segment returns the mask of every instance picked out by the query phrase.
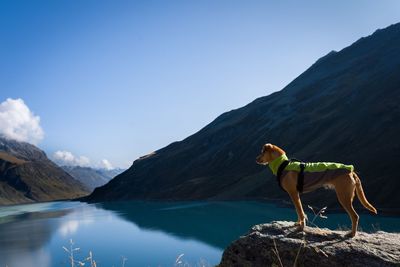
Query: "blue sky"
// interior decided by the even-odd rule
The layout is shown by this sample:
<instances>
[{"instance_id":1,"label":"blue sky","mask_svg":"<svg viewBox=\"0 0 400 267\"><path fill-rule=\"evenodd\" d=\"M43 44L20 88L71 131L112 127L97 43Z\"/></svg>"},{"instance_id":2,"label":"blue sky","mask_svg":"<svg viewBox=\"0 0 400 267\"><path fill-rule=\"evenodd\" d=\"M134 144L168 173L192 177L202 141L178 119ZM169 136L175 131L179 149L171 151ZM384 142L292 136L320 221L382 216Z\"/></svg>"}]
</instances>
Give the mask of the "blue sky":
<instances>
[{"instance_id":1,"label":"blue sky","mask_svg":"<svg viewBox=\"0 0 400 267\"><path fill-rule=\"evenodd\" d=\"M196 132L223 112L240 107L257 98L281 89L318 59L332 50L340 50L362 37L400 21L400 1L206 1L132 1L72 0L42 1L2 0L0 6L0 103L9 98L21 98L33 113L39 117L44 136L37 145L51 155L60 150L72 152L75 156L84 156L94 163L106 158L115 166L128 167L134 159Z\"/></svg>"}]
</instances>

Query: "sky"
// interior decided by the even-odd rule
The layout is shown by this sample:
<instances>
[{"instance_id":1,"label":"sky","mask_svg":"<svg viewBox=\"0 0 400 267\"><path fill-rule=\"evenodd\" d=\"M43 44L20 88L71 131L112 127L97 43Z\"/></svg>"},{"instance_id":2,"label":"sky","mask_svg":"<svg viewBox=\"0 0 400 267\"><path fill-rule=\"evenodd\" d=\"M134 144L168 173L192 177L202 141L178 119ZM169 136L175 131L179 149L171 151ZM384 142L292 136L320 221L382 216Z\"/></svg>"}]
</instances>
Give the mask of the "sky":
<instances>
[{"instance_id":1,"label":"sky","mask_svg":"<svg viewBox=\"0 0 400 267\"><path fill-rule=\"evenodd\" d=\"M178 0L143 1L103 0L1 0L0 5L0 133L9 137L36 144L60 164L81 165L110 168L130 166L135 159L195 133L222 113L245 105L256 98L280 90L320 58L332 50L338 51L362 37L400 21L400 1L394 0L377 1L367 0L343 1L296 1Z\"/></svg>"}]
</instances>

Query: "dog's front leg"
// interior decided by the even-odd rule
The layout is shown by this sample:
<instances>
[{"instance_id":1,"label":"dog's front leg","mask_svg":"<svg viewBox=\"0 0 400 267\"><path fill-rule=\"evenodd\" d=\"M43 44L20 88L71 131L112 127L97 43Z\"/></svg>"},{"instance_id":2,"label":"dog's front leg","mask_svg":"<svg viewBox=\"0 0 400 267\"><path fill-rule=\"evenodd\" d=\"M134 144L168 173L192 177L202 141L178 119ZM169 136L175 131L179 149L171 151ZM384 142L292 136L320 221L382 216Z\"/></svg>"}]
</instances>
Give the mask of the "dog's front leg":
<instances>
[{"instance_id":1,"label":"dog's front leg","mask_svg":"<svg viewBox=\"0 0 400 267\"><path fill-rule=\"evenodd\" d=\"M305 219L306 217L304 211L302 207L301 201L299 195L300 194L296 191L291 191L293 192L288 192L295 206L298 217L298 220L296 224L298 225L301 230L303 230L306 223L305 224Z\"/></svg>"}]
</instances>

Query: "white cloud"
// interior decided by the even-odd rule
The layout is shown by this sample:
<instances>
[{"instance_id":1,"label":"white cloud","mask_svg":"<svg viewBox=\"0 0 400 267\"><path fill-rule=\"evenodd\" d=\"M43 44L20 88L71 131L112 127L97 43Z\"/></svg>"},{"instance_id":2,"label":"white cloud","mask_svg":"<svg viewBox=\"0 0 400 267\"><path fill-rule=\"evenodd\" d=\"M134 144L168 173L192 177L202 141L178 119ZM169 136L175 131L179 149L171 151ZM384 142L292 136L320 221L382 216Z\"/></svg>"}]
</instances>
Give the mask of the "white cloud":
<instances>
[{"instance_id":1,"label":"white cloud","mask_svg":"<svg viewBox=\"0 0 400 267\"><path fill-rule=\"evenodd\" d=\"M62 223L62 224L58 229L62 236L65 237L71 236L73 234L78 230L79 226L79 221L77 220L69 220L67 221Z\"/></svg>"},{"instance_id":2,"label":"white cloud","mask_svg":"<svg viewBox=\"0 0 400 267\"><path fill-rule=\"evenodd\" d=\"M70 218L66 218L61 224L58 228L59 233L64 237L69 237L77 232L81 227L88 226L94 222L94 220L88 216L85 212L85 209L82 209L67 216Z\"/></svg>"},{"instance_id":3,"label":"white cloud","mask_svg":"<svg viewBox=\"0 0 400 267\"><path fill-rule=\"evenodd\" d=\"M44 138L44 132L40 125L40 117L33 114L21 98L15 99L9 98L0 104L0 134L7 138L31 143L36 144Z\"/></svg>"},{"instance_id":4,"label":"white cloud","mask_svg":"<svg viewBox=\"0 0 400 267\"><path fill-rule=\"evenodd\" d=\"M90 160L88 157L82 156L76 156L71 153L72 152L66 151L56 151L53 155L54 160L60 165L74 166L78 166L87 167L90 165Z\"/></svg>"},{"instance_id":5,"label":"white cloud","mask_svg":"<svg viewBox=\"0 0 400 267\"><path fill-rule=\"evenodd\" d=\"M107 169L105 170L110 170L114 169L114 168L110 162L106 159L104 159L100 161L99 167L102 168Z\"/></svg>"},{"instance_id":6,"label":"white cloud","mask_svg":"<svg viewBox=\"0 0 400 267\"><path fill-rule=\"evenodd\" d=\"M88 157L84 156L77 156L72 153L72 152L67 151L63 151L59 150L61 151L56 151L53 155L53 160L58 164L61 166L65 165L68 166L73 166L90 167L102 169L110 170L114 169L114 166L106 159L101 160L101 161L96 164L91 164L91 161Z\"/></svg>"}]
</instances>

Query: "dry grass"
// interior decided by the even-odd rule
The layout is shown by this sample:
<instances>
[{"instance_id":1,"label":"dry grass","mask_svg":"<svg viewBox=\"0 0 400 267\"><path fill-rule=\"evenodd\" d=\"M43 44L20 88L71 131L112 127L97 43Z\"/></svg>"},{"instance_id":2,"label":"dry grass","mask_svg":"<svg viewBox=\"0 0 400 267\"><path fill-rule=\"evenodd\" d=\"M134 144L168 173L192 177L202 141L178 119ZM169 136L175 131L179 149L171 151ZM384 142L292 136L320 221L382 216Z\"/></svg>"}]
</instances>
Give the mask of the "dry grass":
<instances>
[{"instance_id":1,"label":"dry grass","mask_svg":"<svg viewBox=\"0 0 400 267\"><path fill-rule=\"evenodd\" d=\"M174 267L211 267L211 266L206 260L202 259L201 259L194 265L189 264L189 263L184 260L184 254L179 254L175 261Z\"/></svg>"},{"instance_id":2,"label":"dry grass","mask_svg":"<svg viewBox=\"0 0 400 267\"><path fill-rule=\"evenodd\" d=\"M273 241L274 245L274 249L272 250L277 258L278 262L280 267L284 267L284 266L281 259L276 243L275 238ZM300 254L300 252L303 247L306 243L304 238L303 240L299 247L297 251L296 256L293 263L293 267L295 267L297 266L297 262Z\"/></svg>"},{"instance_id":3,"label":"dry grass","mask_svg":"<svg viewBox=\"0 0 400 267\"><path fill-rule=\"evenodd\" d=\"M84 259L82 260L78 260L75 256L75 252L79 251L80 249L81 248L74 247L74 243L72 239L70 239L69 249L64 246L62 247L68 254L69 261L70 267L84 266L97 267L97 264L95 259L94 259L92 251L89 251L89 255ZM124 267L127 260L127 258L123 256L122 255L122 259L121 266ZM90 265L86 265L87 262Z\"/></svg>"},{"instance_id":4,"label":"dry grass","mask_svg":"<svg viewBox=\"0 0 400 267\"><path fill-rule=\"evenodd\" d=\"M81 249L79 248L74 246L75 244L72 239L70 239L69 244L69 248L63 246L64 251L68 254L68 258L69 266L72 267L84 266L97 267L97 264L95 259L94 259L92 251L89 251L89 256L82 260L77 259L76 254ZM172 266L177 267L211 267L211 266L206 260L202 259L199 260L195 265L191 265L191 264L184 260L184 254L180 254L176 259L174 265ZM128 259L122 255L121 260L121 267L125 267L125 264Z\"/></svg>"},{"instance_id":5,"label":"dry grass","mask_svg":"<svg viewBox=\"0 0 400 267\"><path fill-rule=\"evenodd\" d=\"M326 212L327 207L324 207L318 210L312 206L308 205L308 206L312 211L314 215L314 216L311 221L306 217L308 223L319 229L321 229L314 223L317 218L327 219L327 216L323 214ZM281 267L284 267L276 243L275 238L273 241L274 245L274 247L272 250L278 261L278 265ZM305 247L306 243L305 237L304 237L297 251L296 256L293 263L293 267L296 267L299 257L302 248ZM325 253L323 255L327 256Z\"/></svg>"},{"instance_id":6,"label":"dry grass","mask_svg":"<svg viewBox=\"0 0 400 267\"><path fill-rule=\"evenodd\" d=\"M320 209L317 212L317 208L313 207L309 205L308 204L308 208L313 212L314 216L312 220L310 221L307 217L307 222L311 224L313 226L319 229L321 229L313 222L318 218L326 219L329 218L325 215L324 214L327 208L328 207L324 207Z\"/></svg>"}]
</instances>

